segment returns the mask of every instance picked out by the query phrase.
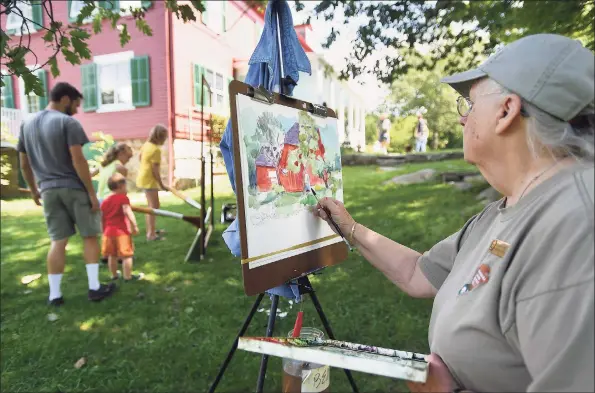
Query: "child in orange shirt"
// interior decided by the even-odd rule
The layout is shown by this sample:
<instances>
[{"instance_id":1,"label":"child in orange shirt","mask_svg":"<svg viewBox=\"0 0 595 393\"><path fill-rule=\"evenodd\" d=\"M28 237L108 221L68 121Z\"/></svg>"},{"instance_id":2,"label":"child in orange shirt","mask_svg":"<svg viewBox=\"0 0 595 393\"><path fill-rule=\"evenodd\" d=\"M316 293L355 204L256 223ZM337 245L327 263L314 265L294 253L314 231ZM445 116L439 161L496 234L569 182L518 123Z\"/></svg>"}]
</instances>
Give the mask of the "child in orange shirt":
<instances>
[{"instance_id":1,"label":"child in orange shirt","mask_svg":"<svg viewBox=\"0 0 595 393\"><path fill-rule=\"evenodd\" d=\"M108 188L113 192L101 203L103 229L102 250L102 254L108 258L108 266L114 280L119 278L119 273L117 269L117 262L119 258L122 259L124 281L138 280L143 278L143 274L132 274L132 270L134 250L134 246L131 235L138 234L138 226L134 215L130 206L130 201L127 195L127 189L126 178L119 173L116 173L108 179Z\"/></svg>"}]
</instances>

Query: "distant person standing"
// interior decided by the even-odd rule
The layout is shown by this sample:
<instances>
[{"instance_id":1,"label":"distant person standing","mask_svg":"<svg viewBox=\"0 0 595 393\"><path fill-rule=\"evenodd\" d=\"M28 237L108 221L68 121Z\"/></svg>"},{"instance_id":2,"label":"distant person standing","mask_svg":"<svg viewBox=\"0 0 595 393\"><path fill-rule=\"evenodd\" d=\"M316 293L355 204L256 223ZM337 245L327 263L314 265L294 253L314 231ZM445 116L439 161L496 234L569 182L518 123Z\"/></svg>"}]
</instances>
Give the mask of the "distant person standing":
<instances>
[{"instance_id":1,"label":"distant person standing","mask_svg":"<svg viewBox=\"0 0 595 393\"><path fill-rule=\"evenodd\" d=\"M416 145L415 152L425 152L429 133L426 120L424 119L422 113L417 113L418 121L416 127L415 135Z\"/></svg>"},{"instance_id":2,"label":"distant person standing","mask_svg":"<svg viewBox=\"0 0 595 393\"><path fill-rule=\"evenodd\" d=\"M64 271L66 256L66 248L69 238L76 233L75 225L83 239L84 256L88 280L88 298L92 301L99 301L111 295L117 287L112 283L107 285L99 283L99 246L97 237L101 232L99 204L92 182L88 164L82 152L82 146L90 142L80 123L72 117L77 111L83 96L77 89L68 83L61 82L56 84L50 93L50 102L48 107L22 123L17 148L19 152L21 169L30 188L34 202L40 206L42 200L47 229L51 242L47 258L48 279L50 288L49 303L56 306L65 303L61 292L61 281Z\"/></svg>"},{"instance_id":3,"label":"distant person standing","mask_svg":"<svg viewBox=\"0 0 595 393\"><path fill-rule=\"evenodd\" d=\"M161 148L167 139L168 130L165 126L158 124L152 128L148 139L141 148L140 159L140 165L136 180L136 187L144 190L149 208L160 209L160 204L158 191L168 189L164 184L161 178L160 172L161 156ZM165 240L161 235L165 232L156 230L156 219L154 215L146 214L146 233L147 241Z\"/></svg>"},{"instance_id":4,"label":"distant person standing","mask_svg":"<svg viewBox=\"0 0 595 393\"><path fill-rule=\"evenodd\" d=\"M387 114L382 114L380 117L380 130L379 141L382 149L385 154L389 153L388 152L388 147L390 143L390 131L391 123L389 118Z\"/></svg>"}]
</instances>

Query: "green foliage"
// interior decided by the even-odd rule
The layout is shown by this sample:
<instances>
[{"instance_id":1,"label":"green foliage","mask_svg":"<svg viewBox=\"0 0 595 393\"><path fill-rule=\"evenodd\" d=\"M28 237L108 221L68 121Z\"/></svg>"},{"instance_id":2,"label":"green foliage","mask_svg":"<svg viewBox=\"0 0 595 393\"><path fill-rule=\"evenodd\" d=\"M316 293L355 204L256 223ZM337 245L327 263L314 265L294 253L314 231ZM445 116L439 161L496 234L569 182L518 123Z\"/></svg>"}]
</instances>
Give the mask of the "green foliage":
<instances>
[{"instance_id":1,"label":"green foliage","mask_svg":"<svg viewBox=\"0 0 595 393\"><path fill-rule=\"evenodd\" d=\"M357 38L353 43L353 48L347 59L347 66L340 72L343 78L367 72L373 73L384 82L389 83L412 68L423 69L433 69L438 61L447 59L446 72L454 72L474 66L496 49L498 45L511 42L522 36L538 33L555 33L579 39L591 50L595 50L594 34L595 2L591 0L562 1L558 0L523 1L513 0L463 1L439 0L435 2L415 0L382 1L322 0L315 6L313 16L330 20L343 12L345 22L351 28L357 23ZM416 56L421 45L429 50L429 56L426 61L413 65L409 58ZM324 46L328 48L342 32L332 27ZM375 55L385 48L391 48L390 54L380 58ZM364 65L366 59L376 59L371 67Z\"/></svg>"},{"instance_id":2,"label":"green foliage","mask_svg":"<svg viewBox=\"0 0 595 393\"><path fill-rule=\"evenodd\" d=\"M9 176L13 168L7 155L2 155L0 158L0 184L5 186L10 184ZM16 145L18 139L8 132L6 123L1 123L0 134L0 140Z\"/></svg>"},{"instance_id":3,"label":"green foliage","mask_svg":"<svg viewBox=\"0 0 595 393\"><path fill-rule=\"evenodd\" d=\"M389 149L391 152L404 153L407 151L407 147L414 147L415 141L413 135L417 120L416 116L410 115L395 117L391 124Z\"/></svg>"},{"instance_id":4,"label":"green foliage","mask_svg":"<svg viewBox=\"0 0 595 393\"><path fill-rule=\"evenodd\" d=\"M395 127L391 131L391 146L402 146L410 137L414 137L415 129L417 122L415 115L421 111L427 123L430 134L428 143L433 149L462 147L462 131L459 121L459 117L456 111L456 92L447 85L440 83L440 78L444 71L439 63L437 67L432 70L418 70L412 69L405 75L396 80L391 86L391 94L389 101L393 107L393 111L400 114L403 119L392 125ZM392 139L395 130L394 140Z\"/></svg>"},{"instance_id":5,"label":"green foliage","mask_svg":"<svg viewBox=\"0 0 595 393\"><path fill-rule=\"evenodd\" d=\"M366 115L365 126L365 136L366 144L372 144L379 140L379 116L374 113L370 113Z\"/></svg>"},{"instance_id":6,"label":"green foliage","mask_svg":"<svg viewBox=\"0 0 595 393\"><path fill-rule=\"evenodd\" d=\"M215 140L219 140L222 136L223 134L228 121L227 117L215 114L212 114L211 117L212 136Z\"/></svg>"},{"instance_id":7,"label":"green foliage","mask_svg":"<svg viewBox=\"0 0 595 393\"><path fill-rule=\"evenodd\" d=\"M113 136L109 134L105 134L102 132L96 132L92 134L97 140L90 145L89 150L92 156L88 159L89 167L93 169L101 167L101 162L104 156L107 151L115 142Z\"/></svg>"},{"instance_id":8,"label":"green foliage","mask_svg":"<svg viewBox=\"0 0 595 393\"><path fill-rule=\"evenodd\" d=\"M152 36L152 30L145 19L146 8L128 8L112 9L113 1L106 1L84 0L85 4L74 22L66 24L54 19L54 4L64 2L64 0L45 0L35 3L42 7L43 26L35 24L36 29L43 32L43 39L50 51L49 55L35 52L30 45L31 39L13 39L11 43L10 37L4 30L0 30L0 54L2 55L3 75L15 75L23 79L25 87L25 94L32 92L39 96L45 95L42 83L35 71L50 64L52 76L57 77L60 73L56 57L62 55L65 60L72 64L81 64L81 59L90 59L91 55L87 42L91 35L84 26L91 17L92 34L101 34L103 27L103 21L108 21L111 29L119 29L119 42L122 47L129 43L131 38L128 28L128 23L120 20L122 11L130 11L137 30L146 36ZM195 11L204 12L203 0L193 0L188 4L179 4L174 0L167 0L165 4L167 9L173 12L177 17L185 22L196 21ZM2 14L8 14L12 12L21 13L22 2L13 0L2 0ZM37 59L38 67L30 70L26 67L24 58L29 52ZM28 30L28 24L23 23L21 29L27 36ZM4 85L0 78L0 86Z\"/></svg>"}]
</instances>

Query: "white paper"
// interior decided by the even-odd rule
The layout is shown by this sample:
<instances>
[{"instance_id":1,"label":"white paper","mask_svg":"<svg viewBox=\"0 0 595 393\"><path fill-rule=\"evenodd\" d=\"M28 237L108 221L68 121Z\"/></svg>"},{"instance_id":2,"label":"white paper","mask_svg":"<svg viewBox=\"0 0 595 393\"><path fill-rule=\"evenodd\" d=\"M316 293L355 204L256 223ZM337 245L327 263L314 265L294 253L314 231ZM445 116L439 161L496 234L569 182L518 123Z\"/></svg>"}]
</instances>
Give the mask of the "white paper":
<instances>
[{"instance_id":1,"label":"white paper","mask_svg":"<svg viewBox=\"0 0 595 393\"><path fill-rule=\"evenodd\" d=\"M317 393L322 392L328 388L330 384L330 367L326 366L324 366L311 370L302 370L302 382L301 393Z\"/></svg>"},{"instance_id":2,"label":"white paper","mask_svg":"<svg viewBox=\"0 0 595 393\"><path fill-rule=\"evenodd\" d=\"M307 186L315 188L319 200L327 195L343 202L343 189L339 140L337 130L337 119L313 116L306 112L278 105L273 106L262 103L243 95L237 95L237 106L244 202L246 217L246 231L249 259L257 258L248 265L252 268L271 263L343 240L339 237L316 244L311 243L335 235L328 224L312 214L313 204L317 203Z\"/></svg>"}]
</instances>

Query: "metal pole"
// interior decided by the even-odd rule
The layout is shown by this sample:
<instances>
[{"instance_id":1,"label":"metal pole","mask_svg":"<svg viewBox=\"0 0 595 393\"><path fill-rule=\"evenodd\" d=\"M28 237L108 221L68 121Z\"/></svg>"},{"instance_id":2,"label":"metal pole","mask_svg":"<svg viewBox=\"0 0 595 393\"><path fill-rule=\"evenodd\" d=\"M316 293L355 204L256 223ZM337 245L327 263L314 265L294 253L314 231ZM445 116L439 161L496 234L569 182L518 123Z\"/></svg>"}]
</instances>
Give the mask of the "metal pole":
<instances>
[{"instance_id":1,"label":"metal pole","mask_svg":"<svg viewBox=\"0 0 595 393\"><path fill-rule=\"evenodd\" d=\"M285 76L284 69L283 58L281 38L280 29L279 12L280 2L278 2L275 11L276 16L277 32L278 47L280 67L280 76L279 85L280 93L285 95L285 89L284 80Z\"/></svg>"},{"instance_id":2,"label":"metal pole","mask_svg":"<svg viewBox=\"0 0 595 393\"><path fill-rule=\"evenodd\" d=\"M244 322L244 323L236 337L228 354L224 362L221 366L216 378L210 387L208 391L209 393L213 393L218 385L238 346L239 338L243 336L248 328L252 319L256 312L264 296L264 293L260 293L257 298L253 305L251 310Z\"/></svg>"},{"instance_id":3,"label":"metal pole","mask_svg":"<svg viewBox=\"0 0 595 393\"><path fill-rule=\"evenodd\" d=\"M204 109L205 91L204 87L205 83L205 79L204 74L201 79L201 119L200 117L201 125L201 155L200 153L201 161L201 202L200 200L201 208L201 222L200 224L201 232L199 240L199 259L203 259L205 252L205 242L206 230L204 221L205 217L205 210L206 208L205 203L204 186L205 170L204 147Z\"/></svg>"},{"instance_id":4,"label":"metal pole","mask_svg":"<svg viewBox=\"0 0 595 393\"><path fill-rule=\"evenodd\" d=\"M273 295L272 300L268 321L266 333L266 337L272 337L275 323L277 310L278 306L279 296L277 295ZM264 384L268 362L268 355L263 355L261 360L261 364L257 384L257 393L262 393L263 391Z\"/></svg>"}]
</instances>

